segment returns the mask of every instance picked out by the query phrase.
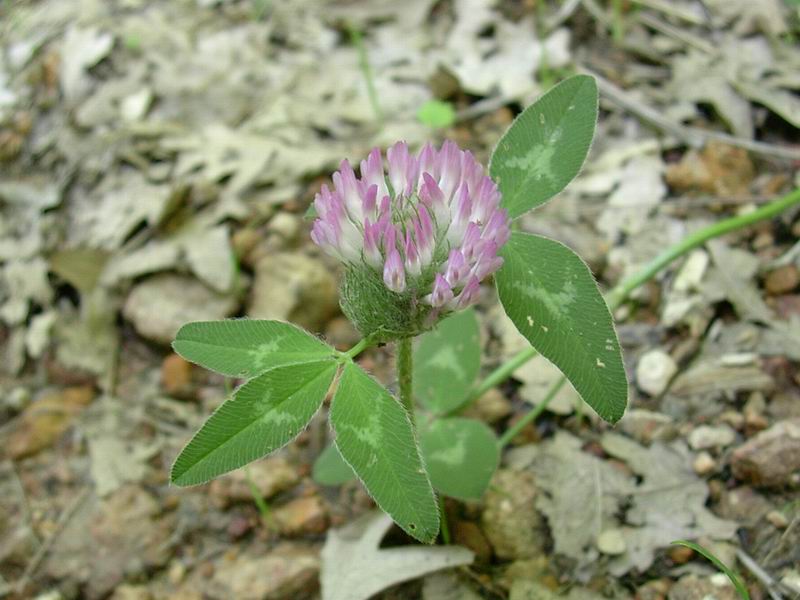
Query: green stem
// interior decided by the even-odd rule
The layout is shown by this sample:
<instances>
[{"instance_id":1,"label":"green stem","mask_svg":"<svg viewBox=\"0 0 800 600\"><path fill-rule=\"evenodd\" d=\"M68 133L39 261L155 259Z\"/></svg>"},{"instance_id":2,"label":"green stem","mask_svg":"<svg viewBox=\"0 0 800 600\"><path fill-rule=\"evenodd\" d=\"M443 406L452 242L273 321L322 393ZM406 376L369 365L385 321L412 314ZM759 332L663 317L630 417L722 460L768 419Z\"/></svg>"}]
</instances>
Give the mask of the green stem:
<instances>
[{"instance_id":1,"label":"green stem","mask_svg":"<svg viewBox=\"0 0 800 600\"><path fill-rule=\"evenodd\" d=\"M712 239L778 215L788 208L796 204L800 204L800 187L782 197L767 204L749 213L729 218L703 228L689 235L679 242L661 253L637 273L626 279L615 287L608 295L608 303L612 310L619 306L633 291L654 277L657 273L676 259Z\"/></svg>"},{"instance_id":2,"label":"green stem","mask_svg":"<svg viewBox=\"0 0 800 600\"><path fill-rule=\"evenodd\" d=\"M502 383L506 380L520 367L538 354L536 350L531 347L527 347L515 355L510 359L502 364L493 371L482 381L476 386L474 386L462 402L457 406L449 411L447 415L453 415L458 413L491 389Z\"/></svg>"},{"instance_id":3,"label":"green stem","mask_svg":"<svg viewBox=\"0 0 800 600\"><path fill-rule=\"evenodd\" d=\"M566 382L566 378L561 376L553 385L542 400L531 410L510 427L498 440L498 444L501 449L508 445L526 426L532 422L545 410L548 405L555 397Z\"/></svg>"},{"instance_id":4,"label":"green stem","mask_svg":"<svg viewBox=\"0 0 800 600\"><path fill-rule=\"evenodd\" d=\"M413 377L412 338L404 338L397 341L396 345L397 351L396 361L399 384L399 392L401 402L406 409L413 425L415 421L413 394Z\"/></svg>"},{"instance_id":5,"label":"green stem","mask_svg":"<svg viewBox=\"0 0 800 600\"><path fill-rule=\"evenodd\" d=\"M776 216L792 206L800 203L800 187L782 197L748 213L723 220L698 230L664 251L646 265L638 272L624 280L612 289L607 296L607 303L612 311L619 307L633 291L656 276L662 269L677 259L712 239ZM487 391L509 378L515 370L539 354L531 346L519 352L488 375L468 396L464 403L457 407L454 412L460 411Z\"/></svg>"},{"instance_id":6,"label":"green stem","mask_svg":"<svg viewBox=\"0 0 800 600\"><path fill-rule=\"evenodd\" d=\"M351 24L349 31L351 42L356 49L359 60L359 65L361 69L366 83L369 100L378 122L382 122L383 116L374 82L374 77L369 63L367 51L361 31L355 26Z\"/></svg>"},{"instance_id":7,"label":"green stem","mask_svg":"<svg viewBox=\"0 0 800 600\"><path fill-rule=\"evenodd\" d=\"M366 349L372 345L372 340L368 337L360 340L356 345L351 348L346 352L342 353L342 355L352 360L359 354Z\"/></svg>"}]
</instances>

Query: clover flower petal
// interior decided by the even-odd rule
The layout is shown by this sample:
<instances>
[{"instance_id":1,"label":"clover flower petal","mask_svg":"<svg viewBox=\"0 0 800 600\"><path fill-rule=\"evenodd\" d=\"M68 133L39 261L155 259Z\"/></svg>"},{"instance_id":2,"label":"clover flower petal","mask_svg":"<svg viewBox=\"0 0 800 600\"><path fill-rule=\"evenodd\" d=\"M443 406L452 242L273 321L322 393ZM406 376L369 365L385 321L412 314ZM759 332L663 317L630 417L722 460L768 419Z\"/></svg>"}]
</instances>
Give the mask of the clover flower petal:
<instances>
[{"instance_id":1,"label":"clover flower petal","mask_svg":"<svg viewBox=\"0 0 800 600\"><path fill-rule=\"evenodd\" d=\"M398 142L387 150L385 163L381 151L375 147L361 163L359 177L345 159L333 176L333 190L324 185L313 201L318 215L311 232L312 240L327 253L349 265L364 266L379 273L388 289L399 294L414 291L420 302L431 307L436 316L464 308L477 302L480 282L501 267L503 261L498 252L510 236L510 221L507 211L500 207L501 195L496 185L470 152L462 150L453 142L447 140L439 150L427 143L415 156L404 142Z\"/></svg>"}]
</instances>

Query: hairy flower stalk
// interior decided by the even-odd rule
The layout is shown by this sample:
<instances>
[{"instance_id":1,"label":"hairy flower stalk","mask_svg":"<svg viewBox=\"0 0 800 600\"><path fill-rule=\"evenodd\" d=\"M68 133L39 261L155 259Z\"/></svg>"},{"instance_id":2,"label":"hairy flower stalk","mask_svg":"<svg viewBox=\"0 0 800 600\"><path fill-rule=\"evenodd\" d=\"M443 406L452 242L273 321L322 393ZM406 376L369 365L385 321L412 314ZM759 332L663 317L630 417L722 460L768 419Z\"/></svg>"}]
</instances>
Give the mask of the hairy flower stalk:
<instances>
[{"instance_id":1,"label":"hairy flower stalk","mask_svg":"<svg viewBox=\"0 0 800 600\"><path fill-rule=\"evenodd\" d=\"M386 170L380 149L373 149L360 166L360 178L345 159L333 177L333 191L324 185L314 201L317 215L311 235L316 245L348 266L342 297L344 311L365 334L382 329L397 337L413 335L449 312L462 309L476 302L481 280L495 272L503 263L497 252L510 236L508 213L499 206L501 196L497 187L471 153L448 141L438 151L427 143L415 157L403 141L388 149Z\"/></svg>"}]
</instances>

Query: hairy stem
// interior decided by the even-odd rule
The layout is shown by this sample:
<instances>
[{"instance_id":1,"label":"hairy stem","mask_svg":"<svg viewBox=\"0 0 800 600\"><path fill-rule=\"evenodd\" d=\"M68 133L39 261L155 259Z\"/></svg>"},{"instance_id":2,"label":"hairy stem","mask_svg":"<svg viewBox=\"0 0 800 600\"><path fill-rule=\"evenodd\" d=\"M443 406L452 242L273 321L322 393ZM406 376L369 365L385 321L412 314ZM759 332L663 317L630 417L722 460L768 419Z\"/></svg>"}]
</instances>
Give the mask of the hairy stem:
<instances>
[{"instance_id":1,"label":"hairy stem","mask_svg":"<svg viewBox=\"0 0 800 600\"><path fill-rule=\"evenodd\" d=\"M712 239L776 216L792 206L800 204L800 187L787 194L749 213L729 218L700 229L689 235L657 256L638 272L622 281L609 292L606 297L609 307L612 311L621 305L633 291L653 278L662 270L677 259ZM509 378L515 370L536 356L538 352L531 347L522 350L510 359L498 367L473 389L462 404L452 412L459 412L489 390Z\"/></svg>"},{"instance_id":2,"label":"hairy stem","mask_svg":"<svg viewBox=\"0 0 800 600\"><path fill-rule=\"evenodd\" d=\"M396 361L399 384L399 392L401 402L406 409L413 425L415 421L413 394L413 375L412 338L404 338L397 341L396 345L397 351Z\"/></svg>"}]
</instances>

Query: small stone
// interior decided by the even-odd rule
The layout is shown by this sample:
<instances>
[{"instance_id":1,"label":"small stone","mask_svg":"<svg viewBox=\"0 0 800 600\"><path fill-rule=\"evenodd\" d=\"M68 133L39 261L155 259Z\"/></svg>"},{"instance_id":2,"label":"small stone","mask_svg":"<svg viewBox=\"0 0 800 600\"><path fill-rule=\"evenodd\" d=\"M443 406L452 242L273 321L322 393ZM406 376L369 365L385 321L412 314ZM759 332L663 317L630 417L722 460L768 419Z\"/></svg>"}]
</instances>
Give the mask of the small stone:
<instances>
[{"instance_id":1,"label":"small stone","mask_svg":"<svg viewBox=\"0 0 800 600\"><path fill-rule=\"evenodd\" d=\"M95 397L94 389L88 386L77 386L45 393L29 405L20 416L19 421L5 444L5 451L10 458L17 460L30 456L52 445L71 425L74 419Z\"/></svg>"},{"instance_id":2,"label":"small stone","mask_svg":"<svg viewBox=\"0 0 800 600\"><path fill-rule=\"evenodd\" d=\"M276 509L273 515L281 533L288 536L323 533L328 527L328 511L322 499L316 496L298 498Z\"/></svg>"},{"instance_id":3,"label":"small stone","mask_svg":"<svg viewBox=\"0 0 800 600\"><path fill-rule=\"evenodd\" d=\"M301 217L285 212L279 212L269 221L268 230L281 236L285 241L290 242L296 239L299 235L301 224Z\"/></svg>"},{"instance_id":4,"label":"small stone","mask_svg":"<svg viewBox=\"0 0 800 600\"><path fill-rule=\"evenodd\" d=\"M785 485L797 480L800 470L800 418L781 422L758 434L733 451L730 460L733 473L737 479L759 486L769 487Z\"/></svg>"},{"instance_id":5,"label":"small stone","mask_svg":"<svg viewBox=\"0 0 800 600\"><path fill-rule=\"evenodd\" d=\"M685 575L671 588L668 594L668 600L738 600L738 594L733 586L724 574L720 574L722 579L714 577L702 578L695 575Z\"/></svg>"},{"instance_id":6,"label":"small stone","mask_svg":"<svg viewBox=\"0 0 800 600\"><path fill-rule=\"evenodd\" d=\"M361 335L347 318L343 316L337 316L330 320L326 328L324 337L327 342L336 348L341 351L346 351L360 341Z\"/></svg>"},{"instance_id":7,"label":"small stone","mask_svg":"<svg viewBox=\"0 0 800 600\"><path fill-rule=\"evenodd\" d=\"M673 418L668 415L643 409L628 409L619 424L623 431L641 443L648 445L654 441L666 441L674 438L678 432Z\"/></svg>"},{"instance_id":8,"label":"small stone","mask_svg":"<svg viewBox=\"0 0 800 600\"><path fill-rule=\"evenodd\" d=\"M751 394L742 411L744 415L744 423L747 434L752 435L767 428L769 424L764 414L766 411L766 401L763 393L756 391Z\"/></svg>"},{"instance_id":9,"label":"small stone","mask_svg":"<svg viewBox=\"0 0 800 600\"><path fill-rule=\"evenodd\" d=\"M789 526L789 521L787 517L781 512L777 510L773 510L767 513L766 518L772 525L778 529L785 529Z\"/></svg>"},{"instance_id":10,"label":"small stone","mask_svg":"<svg viewBox=\"0 0 800 600\"><path fill-rule=\"evenodd\" d=\"M596 541L597 548L604 554L614 556L623 554L627 549L627 545L621 529L607 529L599 534Z\"/></svg>"},{"instance_id":11,"label":"small stone","mask_svg":"<svg viewBox=\"0 0 800 600\"><path fill-rule=\"evenodd\" d=\"M494 424L511 414L512 410L511 403L500 390L496 388L492 388L479 397L464 411L463 416L480 420L489 424Z\"/></svg>"},{"instance_id":12,"label":"small stone","mask_svg":"<svg viewBox=\"0 0 800 600\"><path fill-rule=\"evenodd\" d=\"M693 462L693 471L700 476L704 476L713 472L716 467L716 463L712 456L707 451L701 451L695 458Z\"/></svg>"},{"instance_id":13,"label":"small stone","mask_svg":"<svg viewBox=\"0 0 800 600\"><path fill-rule=\"evenodd\" d=\"M676 275L672 285L674 290L682 292L688 292L699 289L710 261L710 257L706 251L701 249L696 249L690 253L683 265Z\"/></svg>"},{"instance_id":14,"label":"small stone","mask_svg":"<svg viewBox=\"0 0 800 600\"><path fill-rule=\"evenodd\" d=\"M261 240L262 234L257 230L249 227L245 227L235 231L231 237L231 246L236 257L244 264L249 267L252 267L251 258L251 254Z\"/></svg>"},{"instance_id":15,"label":"small stone","mask_svg":"<svg viewBox=\"0 0 800 600\"><path fill-rule=\"evenodd\" d=\"M742 430L744 426L744 417L739 410L727 410L719 414L718 421L727 425L736 430Z\"/></svg>"},{"instance_id":16,"label":"small stone","mask_svg":"<svg viewBox=\"0 0 800 600\"><path fill-rule=\"evenodd\" d=\"M665 600L672 584L671 580L664 578L649 581L636 589L636 597L637 600Z\"/></svg>"},{"instance_id":17,"label":"small stone","mask_svg":"<svg viewBox=\"0 0 800 600\"><path fill-rule=\"evenodd\" d=\"M234 598L241 600L290 600L307 597L316 586L319 569L319 560L318 551L305 547L285 543L279 545L266 555L259 552L245 552L232 560L223 562L217 567L212 580L212 585L217 593L211 597ZM354 565L345 565L350 569Z\"/></svg>"},{"instance_id":18,"label":"small stone","mask_svg":"<svg viewBox=\"0 0 800 600\"><path fill-rule=\"evenodd\" d=\"M516 471L501 469L495 473L485 497L485 507L482 514L482 528L499 558L508 559L534 558L544 551L545 527L541 516L535 508L535 502L538 492L532 474L526 471Z\"/></svg>"},{"instance_id":19,"label":"small stone","mask_svg":"<svg viewBox=\"0 0 800 600\"><path fill-rule=\"evenodd\" d=\"M153 100L153 92L149 88L143 87L139 91L125 97L120 102L120 115L123 120L130 122L141 120L146 114L150 107Z\"/></svg>"},{"instance_id":20,"label":"small stone","mask_svg":"<svg viewBox=\"0 0 800 600\"><path fill-rule=\"evenodd\" d=\"M249 317L257 318L287 320L313 331L321 331L328 320L338 312L338 301L337 282L331 270L323 262L311 258L301 253L280 252L264 256L257 261L248 312Z\"/></svg>"},{"instance_id":21,"label":"small stone","mask_svg":"<svg viewBox=\"0 0 800 600\"><path fill-rule=\"evenodd\" d=\"M239 303L235 297L215 292L197 280L191 277L167 273L150 277L134 287L129 294L123 308L123 316L132 323L139 334L152 341L167 344L171 342L182 325L192 321L217 320L231 315L236 309Z\"/></svg>"},{"instance_id":22,"label":"small stone","mask_svg":"<svg viewBox=\"0 0 800 600\"><path fill-rule=\"evenodd\" d=\"M463 546L475 552L476 562L481 563L487 563L491 560L492 552L492 547L483 532L477 524L471 521L460 521L455 522L452 533L453 543Z\"/></svg>"},{"instance_id":23,"label":"small stone","mask_svg":"<svg viewBox=\"0 0 800 600\"><path fill-rule=\"evenodd\" d=\"M168 578L171 584L176 585L180 584L184 580L186 576L186 567L184 563L179 560L174 560L170 565L168 571Z\"/></svg>"},{"instance_id":24,"label":"small stone","mask_svg":"<svg viewBox=\"0 0 800 600\"><path fill-rule=\"evenodd\" d=\"M690 548L680 545L673 545L668 549L667 554L669 558L674 564L681 565L690 561L694 556L694 551Z\"/></svg>"},{"instance_id":25,"label":"small stone","mask_svg":"<svg viewBox=\"0 0 800 600\"><path fill-rule=\"evenodd\" d=\"M791 569L781 578L781 583L794 593L796 594L800 594L800 572L796 569Z\"/></svg>"},{"instance_id":26,"label":"small stone","mask_svg":"<svg viewBox=\"0 0 800 600\"><path fill-rule=\"evenodd\" d=\"M122 584L116 588L110 598L110 600L152 600L152 595L145 585L136 585Z\"/></svg>"},{"instance_id":27,"label":"small stone","mask_svg":"<svg viewBox=\"0 0 800 600\"><path fill-rule=\"evenodd\" d=\"M2 400L4 406L12 412L14 413L18 413L31 403L31 393L29 389L21 386L16 386Z\"/></svg>"},{"instance_id":28,"label":"small stone","mask_svg":"<svg viewBox=\"0 0 800 600\"><path fill-rule=\"evenodd\" d=\"M193 365L178 355L173 353L167 356L162 363L161 370L161 383L162 387L167 394L174 397L185 397L191 394L192 390L192 385L191 385Z\"/></svg>"},{"instance_id":29,"label":"small stone","mask_svg":"<svg viewBox=\"0 0 800 600\"><path fill-rule=\"evenodd\" d=\"M791 292L799 286L800 282L800 273L794 264L787 264L770 271L765 278L764 286L768 293L772 295L779 295Z\"/></svg>"},{"instance_id":30,"label":"small stone","mask_svg":"<svg viewBox=\"0 0 800 600\"><path fill-rule=\"evenodd\" d=\"M691 448L695 450L701 450L719 448L724 448L732 444L736 438L736 434L734 430L726 425L711 426L705 425L701 425L693 430L688 437L688 442Z\"/></svg>"},{"instance_id":31,"label":"small stone","mask_svg":"<svg viewBox=\"0 0 800 600\"><path fill-rule=\"evenodd\" d=\"M655 349L647 352L640 357L636 370L636 378L638 387L643 391L651 396L658 396L664 392L673 376L677 373L678 368L675 362L670 355L660 349Z\"/></svg>"},{"instance_id":32,"label":"small stone","mask_svg":"<svg viewBox=\"0 0 800 600\"><path fill-rule=\"evenodd\" d=\"M296 468L285 459L278 456L272 456L251 464L247 470L240 469L212 481L209 492L212 500L216 505L223 508L234 502L253 502L251 489L247 479L248 472L253 483L263 498L267 499L281 492L292 488L298 483L300 478Z\"/></svg>"},{"instance_id":33,"label":"small stone","mask_svg":"<svg viewBox=\"0 0 800 600\"><path fill-rule=\"evenodd\" d=\"M721 496L717 511L721 517L739 522L746 527L752 527L774 508L768 499L750 487L742 486L723 493Z\"/></svg>"},{"instance_id":34,"label":"small stone","mask_svg":"<svg viewBox=\"0 0 800 600\"><path fill-rule=\"evenodd\" d=\"M254 524L252 520L240 514L241 515L234 515L231 519L226 528L226 532L231 540L239 540L249 533L253 528Z\"/></svg>"}]
</instances>

